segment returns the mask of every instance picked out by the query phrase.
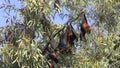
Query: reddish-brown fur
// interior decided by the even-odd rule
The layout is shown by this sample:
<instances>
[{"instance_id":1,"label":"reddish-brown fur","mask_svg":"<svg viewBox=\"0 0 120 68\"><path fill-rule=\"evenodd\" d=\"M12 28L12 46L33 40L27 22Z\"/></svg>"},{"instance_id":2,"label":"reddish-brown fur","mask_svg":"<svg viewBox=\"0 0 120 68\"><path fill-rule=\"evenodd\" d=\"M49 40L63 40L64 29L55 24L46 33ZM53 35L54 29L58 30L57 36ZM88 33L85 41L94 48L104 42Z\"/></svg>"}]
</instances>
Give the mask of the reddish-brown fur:
<instances>
[{"instance_id":1,"label":"reddish-brown fur","mask_svg":"<svg viewBox=\"0 0 120 68\"><path fill-rule=\"evenodd\" d=\"M80 40L82 41L86 41L85 35L86 33L90 33L91 31L91 27L88 25L87 20L85 16L85 14L81 25L81 27Z\"/></svg>"},{"instance_id":2,"label":"reddish-brown fur","mask_svg":"<svg viewBox=\"0 0 120 68\"><path fill-rule=\"evenodd\" d=\"M49 68L54 68L54 65L52 60L49 60L50 64L49 63Z\"/></svg>"},{"instance_id":3,"label":"reddish-brown fur","mask_svg":"<svg viewBox=\"0 0 120 68\"><path fill-rule=\"evenodd\" d=\"M51 54L53 57L53 58L57 59L57 56L55 52L53 51L52 50Z\"/></svg>"},{"instance_id":4,"label":"reddish-brown fur","mask_svg":"<svg viewBox=\"0 0 120 68\"><path fill-rule=\"evenodd\" d=\"M85 32L90 33L91 32L91 28L90 27L87 23L83 22L82 24L82 28L83 28Z\"/></svg>"}]
</instances>

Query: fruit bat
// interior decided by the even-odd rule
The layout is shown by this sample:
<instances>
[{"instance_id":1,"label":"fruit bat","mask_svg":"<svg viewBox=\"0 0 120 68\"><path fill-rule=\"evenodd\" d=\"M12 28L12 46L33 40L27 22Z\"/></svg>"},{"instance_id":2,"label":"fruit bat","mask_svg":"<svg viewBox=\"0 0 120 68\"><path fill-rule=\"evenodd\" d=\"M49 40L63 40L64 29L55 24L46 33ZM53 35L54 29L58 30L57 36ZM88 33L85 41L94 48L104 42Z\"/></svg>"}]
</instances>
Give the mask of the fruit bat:
<instances>
[{"instance_id":1,"label":"fruit bat","mask_svg":"<svg viewBox=\"0 0 120 68\"><path fill-rule=\"evenodd\" d=\"M67 26L67 39L70 45L74 45L74 40L77 39L77 34L71 24Z\"/></svg>"},{"instance_id":2,"label":"fruit bat","mask_svg":"<svg viewBox=\"0 0 120 68\"><path fill-rule=\"evenodd\" d=\"M91 29L87 22L87 20L85 15L85 13L81 24L81 28L80 39L82 41L86 41L85 33L86 35L86 33L90 33L91 31Z\"/></svg>"}]
</instances>

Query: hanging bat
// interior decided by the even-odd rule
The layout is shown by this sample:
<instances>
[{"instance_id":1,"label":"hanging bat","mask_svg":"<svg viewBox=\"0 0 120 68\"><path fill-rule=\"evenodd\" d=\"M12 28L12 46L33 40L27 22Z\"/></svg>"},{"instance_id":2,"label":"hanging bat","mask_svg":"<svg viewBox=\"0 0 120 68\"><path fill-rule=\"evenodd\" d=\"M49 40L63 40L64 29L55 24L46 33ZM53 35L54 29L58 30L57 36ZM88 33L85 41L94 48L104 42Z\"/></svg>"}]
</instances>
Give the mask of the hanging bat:
<instances>
[{"instance_id":1,"label":"hanging bat","mask_svg":"<svg viewBox=\"0 0 120 68\"><path fill-rule=\"evenodd\" d=\"M91 29L87 22L87 20L85 15L85 13L81 24L81 28L80 39L82 41L86 41L85 33L86 35L86 33L90 33L91 31Z\"/></svg>"}]
</instances>

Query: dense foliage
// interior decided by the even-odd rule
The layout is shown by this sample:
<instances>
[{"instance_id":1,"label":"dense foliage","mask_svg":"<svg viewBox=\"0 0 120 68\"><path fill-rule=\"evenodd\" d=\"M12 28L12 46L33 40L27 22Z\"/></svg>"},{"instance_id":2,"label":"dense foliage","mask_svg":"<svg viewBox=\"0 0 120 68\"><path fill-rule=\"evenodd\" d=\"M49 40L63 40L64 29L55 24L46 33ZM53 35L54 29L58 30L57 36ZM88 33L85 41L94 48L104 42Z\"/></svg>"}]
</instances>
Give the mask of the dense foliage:
<instances>
[{"instance_id":1,"label":"dense foliage","mask_svg":"<svg viewBox=\"0 0 120 68\"><path fill-rule=\"evenodd\" d=\"M100 68L119 68L120 66L120 1L118 0L17 0L23 5L22 7L18 9L12 3L11 5L11 0L3 0L5 1L0 7L5 11L6 15L6 22L8 25L0 28L0 45L2 46L0 50L0 67L5 68L47 68L52 66L53 64L55 68L63 67L70 68L93 68L91 67ZM89 25L91 26L91 30L90 34L86 34L86 41L80 41L81 25L83 18L83 14L85 14ZM70 33L69 32L72 28L74 34L74 38L72 38L72 44L70 38L68 39ZM59 24L63 22L62 21L55 22L56 18L58 18L58 17L62 20L68 20L63 24ZM14 15L12 17L11 15L14 11Z\"/></svg>"}]
</instances>

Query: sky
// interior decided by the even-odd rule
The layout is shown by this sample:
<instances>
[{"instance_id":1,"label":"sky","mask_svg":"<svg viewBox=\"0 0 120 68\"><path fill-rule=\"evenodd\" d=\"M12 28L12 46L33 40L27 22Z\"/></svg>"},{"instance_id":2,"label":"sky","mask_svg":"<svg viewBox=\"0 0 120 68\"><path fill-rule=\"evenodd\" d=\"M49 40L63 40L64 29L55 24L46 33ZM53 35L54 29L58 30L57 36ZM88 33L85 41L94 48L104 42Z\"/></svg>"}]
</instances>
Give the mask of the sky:
<instances>
[{"instance_id":1,"label":"sky","mask_svg":"<svg viewBox=\"0 0 120 68\"><path fill-rule=\"evenodd\" d=\"M0 27L6 26L7 25L6 22L6 17L5 19L6 14L4 10L5 9L0 9ZM55 24L59 24L57 23L62 24L63 24L69 19L67 18L61 19L58 13L57 15L56 13L54 21L52 18L52 20ZM15 8L20 9L23 5L19 2L21 1L15 0L10 0L10 4L15 5ZM1 0L0 1L0 6L1 8L4 2L5 4L5 0ZM10 12L10 16L14 16L16 12L12 11ZM63 13L68 14L68 12L63 8L64 11L62 11ZM7 4L9 4L8 2ZM9 0L6 0L7 1Z\"/></svg>"},{"instance_id":2,"label":"sky","mask_svg":"<svg viewBox=\"0 0 120 68\"><path fill-rule=\"evenodd\" d=\"M4 14L5 16L3 9L0 9L0 27L6 25L5 22L5 21ZM3 1L0 1L0 8L1 6Z\"/></svg>"},{"instance_id":3,"label":"sky","mask_svg":"<svg viewBox=\"0 0 120 68\"><path fill-rule=\"evenodd\" d=\"M8 25L6 23L6 17L5 19L6 15L6 14L3 8L1 8L0 11L0 27ZM10 0L10 4L15 5L15 9L16 8L20 9L22 5L21 4L18 0ZM5 4L9 5L9 3L4 1L9 1L7 0L0 0L0 7L4 6L2 5ZM15 12L13 11L11 11L10 16L16 15L15 14Z\"/></svg>"},{"instance_id":4,"label":"sky","mask_svg":"<svg viewBox=\"0 0 120 68\"><path fill-rule=\"evenodd\" d=\"M5 19L6 14L4 10L5 9L0 9L0 27L6 26L7 25L6 22L6 17ZM61 19L58 13L56 14L55 15L55 19L53 20L52 18L52 21L56 24L63 24L69 19L66 17L63 19ZM20 1L16 0L10 0L10 4L14 5L15 5L15 8L20 9L22 6L23 8L23 6ZM7 0L0 0L0 8L4 2L5 4L5 1L9 1ZM66 14L70 13L66 10L64 9L66 8L61 9L63 10L62 13ZM12 11L11 10L10 15L11 17L15 15L16 12ZM95 22L93 20L89 20L88 18L88 24L89 22L91 26L92 23L90 22ZM8 4L9 6L9 3L7 3ZM87 8L90 9L92 8ZM88 13L89 13L89 12L88 11Z\"/></svg>"}]
</instances>

